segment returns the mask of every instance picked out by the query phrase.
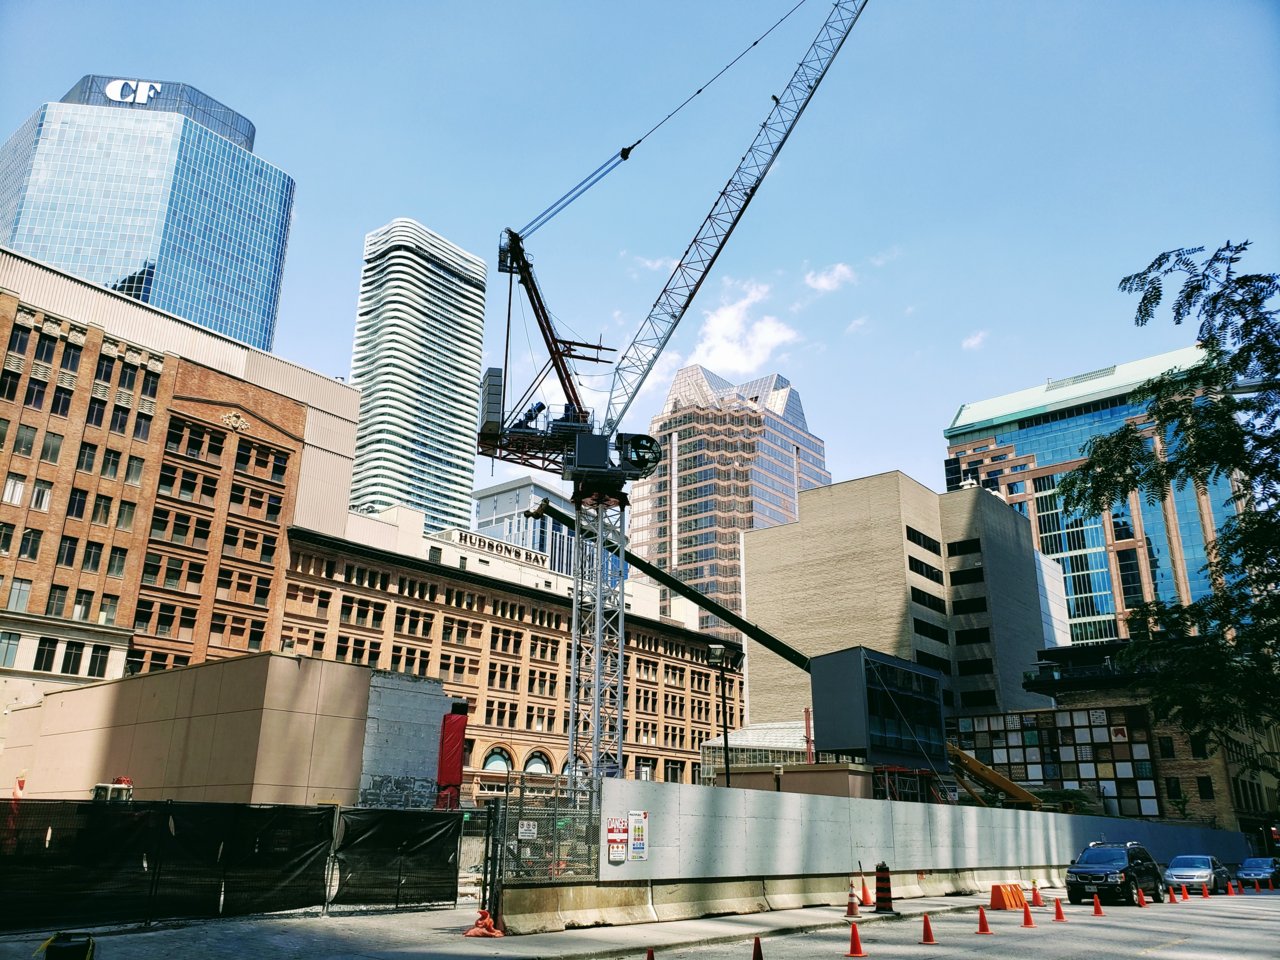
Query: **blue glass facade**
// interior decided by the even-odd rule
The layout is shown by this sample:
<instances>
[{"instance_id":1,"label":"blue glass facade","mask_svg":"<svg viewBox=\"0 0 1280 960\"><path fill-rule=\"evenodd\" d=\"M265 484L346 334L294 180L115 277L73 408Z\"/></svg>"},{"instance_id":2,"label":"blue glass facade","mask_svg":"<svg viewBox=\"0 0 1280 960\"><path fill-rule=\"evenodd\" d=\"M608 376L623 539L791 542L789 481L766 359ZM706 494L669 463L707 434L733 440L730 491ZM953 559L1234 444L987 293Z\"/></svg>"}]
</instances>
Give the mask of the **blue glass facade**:
<instances>
[{"instance_id":1,"label":"blue glass facade","mask_svg":"<svg viewBox=\"0 0 1280 960\"><path fill-rule=\"evenodd\" d=\"M1119 638L1124 611L1145 599L1190 603L1213 589L1206 570L1207 552L1206 530L1212 534L1233 511L1231 483L1218 481L1201 491L1192 486L1170 490L1164 502L1150 503L1138 495L1114 506L1109 517L1070 516L1063 511L1057 485L1063 474L1083 461L1083 446L1092 438L1145 419L1145 407L1128 399L1133 387L1158 373L1197 361L1195 348L1096 372L962 408L946 435L950 444L946 483L951 490L971 481L998 492L1032 521L1040 552L1056 560L1063 569L1072 642L1104 641Z\"/></svg>"},{"instance_id":2,"label":"blue glass facade","mask_svg":"<svg viewBox=\"0 0 1280 960\"><path fill-rule=\"evenodd\" d=\"M255 130L244 118L186 85L85 77L61 102L44 104L0 149L0 244L264 350L272 348L294 189L293 179L251 153Z\"/></svg>"}]
</instances>

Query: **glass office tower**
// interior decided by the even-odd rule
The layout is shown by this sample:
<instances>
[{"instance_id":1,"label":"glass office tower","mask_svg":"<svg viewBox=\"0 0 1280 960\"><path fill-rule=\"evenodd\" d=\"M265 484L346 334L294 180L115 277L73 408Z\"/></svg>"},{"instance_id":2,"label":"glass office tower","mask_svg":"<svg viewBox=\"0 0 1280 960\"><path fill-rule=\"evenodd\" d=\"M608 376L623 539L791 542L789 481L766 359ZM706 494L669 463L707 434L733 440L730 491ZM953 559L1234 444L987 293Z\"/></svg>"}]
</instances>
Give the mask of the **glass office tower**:
<instances>
[{"instance_id":1,"label":"glass office tower","mask_svg":"<svg viewBox=\"0 0 1280 960\"><path fill-rule=\"evenodd\" d=\"M1221 478L1202 488L1171 489L1162 502L1151 503L1135 492L1102 517L1065 513L1057 487L1063 475L1083 462L1083 448L1088 439L1114 431L1131 419L1145 420L1145 404L1131 399L1133 389L1153 376L1199 363L1200 349L1191 347L1158 356L1076 375L1008 395L962 406L944 434L949 442L946 476L949 491L973 482L996 492L1032 521L1040 553L1059 562L1064 573L1071 643L1115 640L1126 636L1123 612L1146 599L1191 603L1213 590L1205 568L1208 541L1233 510L1231 484Z\"/></svg>"},{"instance_id":2,"label":"glass office tower","mask_svg":"<svg viewBox=\"0 0 1280 960\"><path fill-rule=\"evenodd\" d=\"M0 244L263 350L272 348L294 189L293 179L253 154L254 126L245 118L192 87L178 83L86 76L58 102L44 103L0 149Z\"/></svg>"}]
</instances>

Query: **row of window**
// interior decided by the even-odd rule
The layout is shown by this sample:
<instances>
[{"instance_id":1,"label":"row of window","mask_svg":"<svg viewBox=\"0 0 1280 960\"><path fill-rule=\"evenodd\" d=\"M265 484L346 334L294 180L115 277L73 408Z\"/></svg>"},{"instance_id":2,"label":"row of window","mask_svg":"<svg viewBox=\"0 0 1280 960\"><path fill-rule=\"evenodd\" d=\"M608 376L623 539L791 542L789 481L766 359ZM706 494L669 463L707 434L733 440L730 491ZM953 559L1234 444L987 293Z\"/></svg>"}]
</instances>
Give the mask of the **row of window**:
<instances>
[{"instance_id":1,"label":"row of window","mask_svg":"<svg viewBox=\"0 0 1280 960\"><path fill-rule=\"evenodd\" d=\"M63 647L60 665L57 657L59 642L56 638L39 638L32 669L39 672L56 672L71 676L80 676L85 663L86 643L78 641L66 641ZM94 644L88 647L87 669L83 675L93 678L102 678L106 676L110 652L110 646ZM0 632L0 667L12 669L15 665L21 634L9 632Z\"/></svg>"},{"instance_id":2,"label":"row of window","mask_svg":"<svg viewBox=\"0 0 1280 960\"><path fill-rule=\"evenodd\" d=\"M31 377L28 381L22 404L29 409L40 411L44 409L48 386L44 381ZM64 418L69 416L73 392L66 387L56 386L50 400L50 414ZM127 406L112 404L108 430L122 436L128 434L131 409ZM86 426L101 427L107 420L107 400L95 397L90 399L84 420ZM18 385L22 375L14 371L6 370L0 373L0 400L16 401ZM132 434L134 439L143 442L149 440L152 421L152 415L139 412L134 416Z\"/></svg>"},{"instance_id":3,"label":"row of window","mask_svg":"<svg viewBox=\"0 0 1280 960\"><path fill-rule=\"evenodd\" d=\"M60 338L41 332L36 337L35 362L52 365ZM32 331L28 328L16 325L12 328L7 352L25 356L30 345ZM78 373L83 351L81 346L69 342L64 345L60 368L70 374ZM117 383L119 389L132 392L137 385L139 369L138 365L120 361L119 366L119 377ZM103 354L98 359L94 379L107 384L112 383L117 363L116 358ZM154 399L157 395L160 375L153 371L144 371L142 381L141 392L143 396Z\"/></svg>"},{"instance_id":4,"label":"row of window","mask_svg":"<svg viewBox=\"0 0 1280 960\"><path fill-rule=\"evenodd\" d=\"M4 609L18 613L27 613L34 581L16 577L12 581ZM71 608L70 619L82 622L91 622L96 592L80 588L75 594L74 602ZM45 616L65 617L69 588L54 583L49 588ZM102 625L114 625L118 608L119 596L104 593L102 598L97 622Z\"/></svg>"}]
</instances>

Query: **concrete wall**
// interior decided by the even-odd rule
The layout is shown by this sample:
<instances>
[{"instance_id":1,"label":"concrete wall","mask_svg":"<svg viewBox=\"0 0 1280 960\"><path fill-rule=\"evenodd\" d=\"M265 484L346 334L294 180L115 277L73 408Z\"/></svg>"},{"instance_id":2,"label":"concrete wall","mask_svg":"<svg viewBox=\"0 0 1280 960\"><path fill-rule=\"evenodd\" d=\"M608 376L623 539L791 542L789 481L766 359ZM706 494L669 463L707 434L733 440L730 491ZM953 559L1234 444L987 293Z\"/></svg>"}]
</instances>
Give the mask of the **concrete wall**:
<instances>
[{"instance_id":1,"label":"concrete wall","mask_svg":"<svg viewBox=\"0 0 1280 960\"><path fill-rule=\"evenodd\" d=\"M602 800L600 881L568 881L560 886L506 887L502 915L510 933L533 933L576 926L622 924L847 903L850 879L862 867L871 878L879 860L889 864L893 895L904 898L985 891L994 883L1061 882L1064 869L1090 840L1140 840L1160 862L1187 851L1210 853L1227 862L1238 862L1250 853L1243 834L1126 819L831 797L607 779ZM606 819L627 816L630 811L648 812L648 860L607 863Z\"/></svg>"},{"instance_id":2,"label":"concrete wall","mask_svg":"<svg viewBox=\"0 0 1280 960\"><path fill-rule=\"evenodd\" d=\"M441 680L388 673L374 673L370 683L358 802L362 806L386 808L418 808L434 805L440 734L444 715L449 712L454 700L445 694Z\"/></svg>"}]
</instances>

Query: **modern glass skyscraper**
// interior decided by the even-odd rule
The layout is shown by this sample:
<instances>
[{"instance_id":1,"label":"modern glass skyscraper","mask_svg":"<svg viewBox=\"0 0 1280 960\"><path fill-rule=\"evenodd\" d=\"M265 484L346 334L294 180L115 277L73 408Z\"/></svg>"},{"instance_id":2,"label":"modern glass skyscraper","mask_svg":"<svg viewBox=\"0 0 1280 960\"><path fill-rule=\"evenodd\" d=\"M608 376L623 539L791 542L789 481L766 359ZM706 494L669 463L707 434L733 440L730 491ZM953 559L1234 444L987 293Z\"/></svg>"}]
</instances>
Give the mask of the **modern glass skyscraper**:
<instances>
[{"instance_id":1,"label":"modern glass skyscraper","mask_svg":"<svg viewBox=\"0 0 1280 960\"><path fill-rule=\"evenodd\" d=\"M58 102L44 103L0 149L0 244L265 351L272 348L294 189L293 179L253 154L254 126L245 118L187 84L85 76Z\"/></svg>"},{"instance_id":2,"label":"modern glass skyscraper","mask_svg":"<svg viewBox=\"0 0 1280 960\"><path fill-rule=\"evenodd\" d=\"M549 500L556 507L572 516L576 510L572 501L552 485L531 476L474 490L476 533L548 555L549 570L568 576L573 576L573 551L575 531L549 516L534 518L526 516L526 512L543 499Z\"/></svg>"},{"instance_id":3,"label":"modern glass skyscraper","mask_svg":"<svg viewBox=\"0 0 1280 960\"><path fill-rule=\"evenodd\" d=\"M630 549L734 611L742 610L740 531L796 521L799 491L830 484L823 441L809 432L799 393L786 379L774 373L737 386L698 365L676 372L663 412L652 420L650 432L664 446L664 460L652 476L633 485ZM734 640L738 635L709 614L702 613L700 628Z\"/></svg>"},{"instance_id":4,"label":"modern glass skyscraper","mask_svg":"<svg viewBox=\"0 0 1280 960\"><path fill-rule=\"evenodd\" d=\"M351 383L362 391L351 499L353 509L379 511L397 504L424 511L426 532L452 527L470 530L478 413L486 271L484 261L452 244L412 219L398 218L367 235L352 361Z\"/></svg>"},{"instance_id":5,"label":"modern glass skyscraper","mask_svg":"<svg viewBox=\"0 0 1280 960\"><path fill-rule=\"evenodd\" d=\"M1162 503L1149 503L1137 493L1115 506L1108 517L1065 514L1057 490L1060 477L1083 461L1083 445L1092 437L1112 432L1130 419L1145 419L1144 405L1131 400L1130 394L1140 383L1165 372L1194 365L1200 358L1199 348L1191 347L1147 359L1106 367L993 399L963 405L944 434L950 443L946 471L948 490L972 481L1002 494L1012 506L1031 519L1041 553L1056 560L1063 568L1072 643L1103 641L1126 637L1122 612L1147 598L1189 603L1212 591L1206 570L1206 542L1233 511L1231 483L1221 479L1204 488L1171 489Z\"/></svg>"}]
</instances>

